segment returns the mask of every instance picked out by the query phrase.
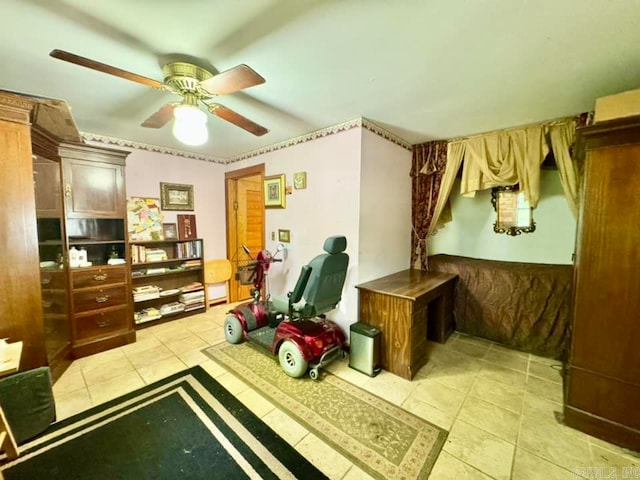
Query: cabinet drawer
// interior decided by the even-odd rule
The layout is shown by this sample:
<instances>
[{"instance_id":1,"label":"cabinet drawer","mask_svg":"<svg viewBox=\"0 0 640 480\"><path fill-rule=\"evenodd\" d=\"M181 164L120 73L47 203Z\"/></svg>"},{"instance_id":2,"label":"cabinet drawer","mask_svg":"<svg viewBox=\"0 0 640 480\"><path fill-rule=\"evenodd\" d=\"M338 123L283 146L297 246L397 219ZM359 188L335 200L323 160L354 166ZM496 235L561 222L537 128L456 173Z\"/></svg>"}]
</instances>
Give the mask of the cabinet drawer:
<instances>
[{"instance_id":1,"label":"cabinet drawer","mask_svg":"<svg viewBox=\"0 0 640 480\"><path fill-rule=\"evenodd\" d=\"M72 272L73 286L74 289L89 287L97 287L99 286L126 282L126 269L123 265L118 267L106 268L92 268Z\"/></svg>"},{"instance_id":2,"label":"cabinet drawer","mask_svg":"<svg viewBox=\"0 0 640 480\"><path fill-rule=\"evenodd\" d=\"M126 285L115 286L85 290L73 293L74 309L75 312L82 312L127 304Z\"/></svg>"},{"instance_id":3,"label":"cabinet drawer","mask_svg":"<svg viewBox=\"0 0 640 480\"><path fill-rule=\"evenodd\" d=\"M120 330L126 330L128 323L128 310L126 306L125 307L107 310L96 313L76 316L75 321L76 340L83 340L107 335Z\"/></svg>"}]
</instances>

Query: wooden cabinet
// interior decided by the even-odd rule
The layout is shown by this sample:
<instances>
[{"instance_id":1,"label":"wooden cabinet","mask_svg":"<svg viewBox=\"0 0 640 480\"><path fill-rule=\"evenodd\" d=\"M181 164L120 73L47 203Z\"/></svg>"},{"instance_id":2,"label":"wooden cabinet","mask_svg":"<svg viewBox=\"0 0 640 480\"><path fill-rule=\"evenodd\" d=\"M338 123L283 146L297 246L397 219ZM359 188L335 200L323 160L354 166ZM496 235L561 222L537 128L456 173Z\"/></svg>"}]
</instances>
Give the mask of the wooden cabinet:
<instances>
[{"instance_id":1,"label":"wooden cabinet","mask_svg":"<svg viewBox=\"0 0 640 480\"><path fill-rule=\"evenodd\" d=\"M574 297L570 352L565 379L565 401L564 412L566 424L611 442L640 451L640 342L640 226L640 117L606 122L583 129L579 134L585 153L583 189L578 225L574 279Z\"/></svg>"},{"instance_id":2,"label":"wooden cabinet","mask_svg":"<svg viewBox=\"0 0 640 480\"><path fill-rule=\"evenodd\" d=\"M427 339L443 343L454 329L453 314L453 298L454 282L458 275L409 269L375 280L358 285L359 295L359 322L364 322L377 328L382 332L381 345L381 366L392 373L410 380L427 361Z\"/></svg>"},{"instance_id":3,"label":"wooden cabinet","mask_svg":"<svg viewBox=\"0 0 640 480\"><path fill-rule=\"evenodd\" d=\"M76 356L94 353L135 339L131 312L129 266L125 262L121 291L115 296L122 302L108 307L76 311L67 253L71 245L85 248L94 267L105 266L111 253L127 261L124 163L128 152L99 148L72 142L81 142L65 102L21 95L0 91L0 186L4 200L0 211L0 271L0 338L8 338L10 342L23 341L23 350L20 370L51 364L54 379L61 371L57 367L57 359L68 359L70 346ZM103 322L95 321L92 327L84 323L78 328L79 319L102 315L109 318L107 326L102 327ZM84 333L94 328L91 334Z\"/></svg>"},{"instance_id":4,"label":"wooden cabinet","mask_svg":"<svg viewBox=\"0 0 640 480\"><path fill-rule=\"evenodd\" d=\"M195 314L206 311L204 288L203 242L200 238L195 240L173 240L138 242L131 242L132 274L135 325L142 327Z\"/></svg>"},{"instance_id":5,"label":"wooden cabinet","mask_svg":"<svg viewBox=\"0 0 640 480\"><path fill-rule=\"evenodd\" d=\"M126 204L124 185L124 171L127 152L88 146L62 143L58 149L62 170L67 253L69 248L86 251L89 266L71 267L69 280L72 333L72 352L76 358L135 341L131 296L130 269L127 261ZM126 262L116 265L108 265L111 258L117 258Z\"/></svg>"},{"instance_id":6,"label":"wooden cabinet","mask_svg":"<svg viewBox=\"0 0 640 480\"><path fill-rule=\"evenodd\" d=\"M124 175L124 167L122 155L113 156L108 152L101 151L93 147L78 145L61 145L60 150L60 155L62 159L64 183L65 211L67 218L126 218L126 205Z\"/></svg>"},{"instance_id":7,"label":"wooden cabinet","mask_svg":"<svg viewBox=\"0 0 640 480\"><path fill-rule=\"evenodd\" d=\"M124 178L124 163L128 152L106 149L78 144L62 143L35 128L34 133L34 150L39 155L34 161L39 244L41 265L46 265L41 274L46 345L49 360L52 366L63 352L62 341L66 333L68 356L77 358L136 340L133 326L129 274L127 260ZM83 266L72 265L69 253L71 248L86 252L87 262ZM120 258L125 264L107 265L110 257ZM63 282L53 276L53 270L64 278ZM63 283L63 287L53 288L52 283Z\"/></svg>"},{"instance_id":8,"label":"wooden cabinet","mask_svg":"<svg viewBox=\"0 0 640 480\"><path fill-rule=\"evenodd\" d=\"M23 349L20 368L24 370L46 365L47 361L44 345L44 332L41 291L39 287L40 277L36 223L36 212L33 185L33 174L31 142L31 119L33 103L17 95L0 92L0 190L2 194L2 207L0 211L0 292L0 338L8 338L10 342L23 341Z\"/></svg>"},{"instance_id":9,"label":"wooden cabinet","mask_svg":"<svg viewBox=\"0 0 640 480\"><path fill-rule=\"evenodd\" d=\"M71 275L72 279L73 339L73 350L75 356L83 356L101 350L126 343L135 339L131 318L130 297L130 291L128 279L128 268L124 265L72 269Z\"/></svg>"}]
</instances>

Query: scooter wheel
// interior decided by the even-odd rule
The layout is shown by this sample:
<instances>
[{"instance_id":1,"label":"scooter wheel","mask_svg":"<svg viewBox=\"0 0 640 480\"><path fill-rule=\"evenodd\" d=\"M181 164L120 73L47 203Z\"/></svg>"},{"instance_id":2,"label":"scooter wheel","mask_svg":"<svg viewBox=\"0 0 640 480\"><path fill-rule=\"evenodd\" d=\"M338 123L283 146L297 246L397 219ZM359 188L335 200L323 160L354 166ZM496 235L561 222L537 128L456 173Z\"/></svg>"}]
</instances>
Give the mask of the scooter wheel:
<instances>
[{"instance_id":1,"label":"scooter wheel","mask_svg":"<svg viewBox=\"0 0 640 480\"><path fill-rule=\"evenodd\" d=\"M283 371L288 375L294 378L298 378L303 376L307 370L308 362L303 357L296 344L288 340L282 343L278 352L279 362Z\"/></svg>"},{"instance_id":2,"label":"scooter wheel","mask_svg":"<svg viewBox=\"0 0 640 480\"><path fill-rule=\"evenodd\" d=\"M318 380L319 376L319 372L317 368L312 368L309 373L310 378L313 380Z\"/></svg>"},{"instance_id":3,"label":"scooter wheel","mask_svg":"<svg viewBox=\"0 0 640 480\"><path fill-rule=\"evenodd\" d=\"M244 335L241 323L235 316L230 314L226 318L224 324L224 331L225 337L228 342L232 344L237 344L241 342Z\"/></svg>"}]
</instances>

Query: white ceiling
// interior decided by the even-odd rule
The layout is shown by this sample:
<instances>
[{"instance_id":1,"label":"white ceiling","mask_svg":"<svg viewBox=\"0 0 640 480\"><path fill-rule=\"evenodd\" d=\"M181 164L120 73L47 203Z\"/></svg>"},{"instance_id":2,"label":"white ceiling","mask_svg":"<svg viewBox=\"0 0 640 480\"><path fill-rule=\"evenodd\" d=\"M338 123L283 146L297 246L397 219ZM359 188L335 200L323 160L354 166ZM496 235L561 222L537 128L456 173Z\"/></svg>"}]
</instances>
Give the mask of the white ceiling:
<instances>
[{"instance_id":1,"label":"white ceiling","mask_svg":"<svg viewBox=\"0 0 640 480\"><path fill-rule=\"evenodd\" d=\"M590 111L598 97L640 87L640 0L159 0L0 0L0 88L67 100L80 131L226 158L359 117L367 118L411 143L454 137ZM179 99L171 94L51 58L48 54L54 47L162 81L161 65L173 54L188 55L220 72L244 62L266 78L266 83L216 100L271 130L258 138L216 117L209 116L209 142L201 147L185 147L172 138L170 124L159 130L140 128L140 123L167 102Z\"/></svg>"}]
</instances>

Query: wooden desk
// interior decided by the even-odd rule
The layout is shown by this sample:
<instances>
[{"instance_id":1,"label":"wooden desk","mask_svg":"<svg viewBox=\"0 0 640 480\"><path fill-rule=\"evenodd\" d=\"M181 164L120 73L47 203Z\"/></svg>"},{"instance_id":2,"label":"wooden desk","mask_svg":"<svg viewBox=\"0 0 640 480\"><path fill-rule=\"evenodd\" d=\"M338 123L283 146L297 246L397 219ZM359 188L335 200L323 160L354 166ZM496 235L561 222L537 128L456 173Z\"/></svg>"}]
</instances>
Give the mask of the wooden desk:
<instances>
[{"instance_id":1,"label":"wooden desk","mask_svg":"<svg viewBox=\"0 0 640 480\"><path fill-rule=\"evenodd\" d=\"M443 344L454 328L453 313L453 301L454 285L457 275L438 272L429 272L410 269L355 286L359 289L359 321L375 326L382 332L381 345L381 358L382 368L410 380L427 361L426 338Z\"/></svg>"}]
</instances>

